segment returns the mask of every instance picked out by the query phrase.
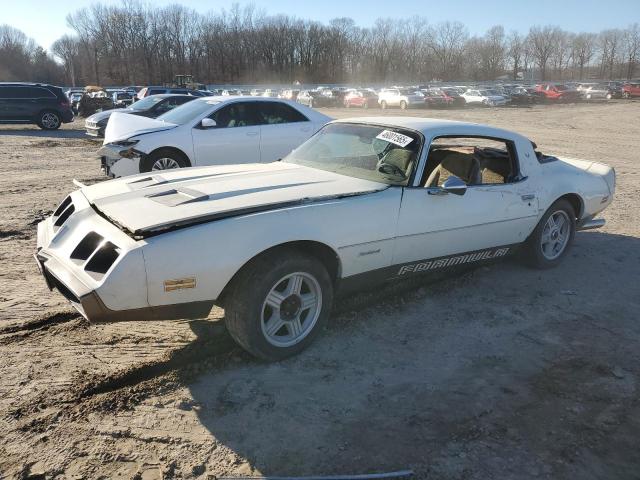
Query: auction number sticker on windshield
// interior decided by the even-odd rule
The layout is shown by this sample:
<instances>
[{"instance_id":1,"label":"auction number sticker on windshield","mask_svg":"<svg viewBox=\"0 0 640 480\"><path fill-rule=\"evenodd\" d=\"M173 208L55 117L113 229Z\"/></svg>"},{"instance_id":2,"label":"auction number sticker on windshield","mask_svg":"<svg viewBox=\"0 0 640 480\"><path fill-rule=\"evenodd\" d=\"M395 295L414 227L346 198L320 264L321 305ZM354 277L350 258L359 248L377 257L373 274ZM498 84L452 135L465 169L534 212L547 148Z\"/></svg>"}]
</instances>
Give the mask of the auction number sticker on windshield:
<instances>
[{"instance_id":1,"label":"auction number sticker on windshield","mask_svg":"<svg viewBox=\"0 0 640 480\"><path fill-rule=\"evenodd\" d=\"M413 138L399 133L387 130L383 130L376 138L382 140L395 144L401 147L405 147L414 140Z\"/></svg>"}]
</instances>

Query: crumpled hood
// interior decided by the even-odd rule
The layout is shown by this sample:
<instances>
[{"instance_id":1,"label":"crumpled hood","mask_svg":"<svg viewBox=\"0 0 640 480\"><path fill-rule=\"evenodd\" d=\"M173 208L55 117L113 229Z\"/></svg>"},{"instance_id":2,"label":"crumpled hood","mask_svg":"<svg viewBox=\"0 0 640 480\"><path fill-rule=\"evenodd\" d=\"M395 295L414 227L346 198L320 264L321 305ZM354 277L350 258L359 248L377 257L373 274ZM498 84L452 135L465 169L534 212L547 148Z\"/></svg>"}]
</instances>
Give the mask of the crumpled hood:
<instances>
[{"instance_id":1,"label":"crumpled hood","mask_svg":"<svg viewBox=\"0 0 640 480\"><path fill-rule=\"evenodd\" d=\"M110 181L83 188L82 192L94 207L113 222L135 235L146 236L190 224L254 212L286 207L308 202L367 193L387 188L386 184L365 180L283 162L276 162L268 164L243 164L180 169L138 175Z\"/></svg>"},{"instance_id":2,"label":"crumpled hood","mask_svg":"<svg viewBox=\"0 0 640 480\"><path fill-rule=\"evenodd\" d=\"M146 133L171 129L177 127L177 125L159 120L121 112L113 112L105 130L104 145L115 142L128 139L134 136Z\"/></svg>"}]
</instances>

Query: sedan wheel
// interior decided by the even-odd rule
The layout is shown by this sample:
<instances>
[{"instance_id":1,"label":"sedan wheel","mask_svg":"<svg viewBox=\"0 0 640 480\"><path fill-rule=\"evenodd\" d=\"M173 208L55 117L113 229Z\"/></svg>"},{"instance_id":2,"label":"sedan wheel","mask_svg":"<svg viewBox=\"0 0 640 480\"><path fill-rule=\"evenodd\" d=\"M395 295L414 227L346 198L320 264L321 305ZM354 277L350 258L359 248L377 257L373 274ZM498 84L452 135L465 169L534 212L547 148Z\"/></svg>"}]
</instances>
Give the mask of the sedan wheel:
<instances>
[{"instance_id":1,"label":"sedan wheel","mask_svg":"<svg viewBox=\"0 0 640 480\"><path fill-rule=\"evenodd\" d=\"M278 281L271 289L263 303L261 319L262 332L269 343L277 347L287 347L295 345L304 339L314 327L320 315L322 302L322 293L318 282L312 275L302 272L297 272L286 276Z\"/></svg>"},{"instance_id":2,"label":"sedan wheel","mask_svg":"<svg viewBox=\"0 0 640 480\"><path fill-rule=\"evenodd\" d=\"M153 164L151 170L154 171L172 169L181 168L177 161L172 158L164 157L156 160Z\"/></svg>"},{"instance_id":3,"label":"sedan wheel","mask_svg":"<svg viewBox=\"0 0 640 480\"><path fill-rule=\"evenodd\" d=\"M565 249L569 240L571 228L569 217L565 211L559 210L548 217L547 221L544 227L541 238L541 247L544 257L549 260L554 260L561 256Z\"/></svg>"}]
</instances>

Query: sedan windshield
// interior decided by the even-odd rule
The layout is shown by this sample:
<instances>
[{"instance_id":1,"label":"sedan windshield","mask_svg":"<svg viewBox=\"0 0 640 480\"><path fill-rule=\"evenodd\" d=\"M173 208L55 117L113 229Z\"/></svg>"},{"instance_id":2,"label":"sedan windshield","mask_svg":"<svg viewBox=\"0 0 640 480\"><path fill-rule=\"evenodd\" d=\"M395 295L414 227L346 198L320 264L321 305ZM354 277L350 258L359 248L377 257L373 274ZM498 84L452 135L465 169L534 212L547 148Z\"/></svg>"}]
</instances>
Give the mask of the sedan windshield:
<instances>
[{"instance_id":1,"label":"sedan windshield","mask_svg":"<svg viewBox=\"0 0 640 480\"><path fill-rule=\"evenodd\" d=\"M158 96L149 96L132 104L130 108L137 111L142 111L150 109L154 105L162 101L165 98Z\"/></svg>"},{"instance_id":2,"label":"sedan windshield","mask_svg":"<svg viewBox=\"0 0 640 480\"><path fill-rule=\"evenodd\" d=\"M394 185L406 185L417 161L422 144L422 136L416 132L401 128L359 124L335 123L326 126L286 157L284 161L344 175Z\"/></svg>"},{"instance_id":3,"label":"sedan windshield","mask_svg":"<svg viewBox=\"0 0 640 480\"><path fill-rule=\"evenodd\" d=\"M182 125L197 119L201 115L210 110L216 105L220 103L219 101L202 99L203 100L195 100L179 106L157 117L158 120L179 125Z\"/></svg>"}]
</instances>

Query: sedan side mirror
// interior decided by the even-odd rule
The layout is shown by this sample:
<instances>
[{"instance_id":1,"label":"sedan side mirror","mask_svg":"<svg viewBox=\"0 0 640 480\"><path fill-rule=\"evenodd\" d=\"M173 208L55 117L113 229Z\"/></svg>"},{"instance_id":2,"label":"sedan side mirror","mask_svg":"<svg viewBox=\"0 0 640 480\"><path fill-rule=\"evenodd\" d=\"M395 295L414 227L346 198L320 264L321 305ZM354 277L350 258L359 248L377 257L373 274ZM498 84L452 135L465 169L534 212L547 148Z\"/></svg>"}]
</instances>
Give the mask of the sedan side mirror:
<instances>
[{"instance_id":1,"label":"sedan side mirror","mask_svg":"<svg viewBox=\"0 0 640 480\"><path fill-rule=\"evenodd\" d=\"M213 119L209 118L205 118L201 120L201 128L206 129L216 127L217 123Z\"/></svg>"}]
</instances>

